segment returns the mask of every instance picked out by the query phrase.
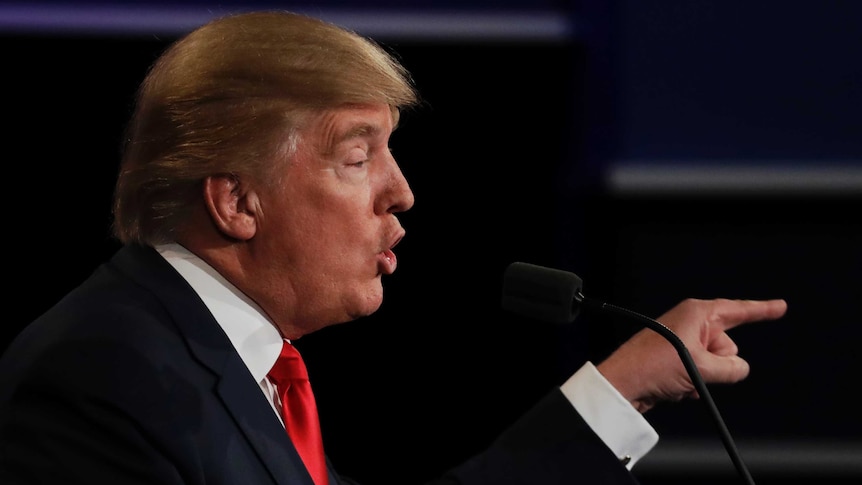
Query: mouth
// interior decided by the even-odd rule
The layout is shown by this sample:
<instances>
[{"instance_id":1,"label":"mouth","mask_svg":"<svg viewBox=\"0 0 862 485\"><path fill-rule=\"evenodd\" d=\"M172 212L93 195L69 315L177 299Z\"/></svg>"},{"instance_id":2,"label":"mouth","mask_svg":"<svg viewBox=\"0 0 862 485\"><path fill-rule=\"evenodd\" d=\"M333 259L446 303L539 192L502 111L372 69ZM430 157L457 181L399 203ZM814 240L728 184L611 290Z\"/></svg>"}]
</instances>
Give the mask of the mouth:
<instances>
[{"instance_id":1,"label":"mouth","mask_svg":"<svg viewBox=\"0 0 862 485\"><path fill-rule=\"evenodd\" d=\"M378 254L378 266L381 273L384 274L391 275L397 269L397 258L393 250L394 247L401 241L405 234L404 230L400 229L390 241L386 248Z\"/></svg>"}]
</instances>

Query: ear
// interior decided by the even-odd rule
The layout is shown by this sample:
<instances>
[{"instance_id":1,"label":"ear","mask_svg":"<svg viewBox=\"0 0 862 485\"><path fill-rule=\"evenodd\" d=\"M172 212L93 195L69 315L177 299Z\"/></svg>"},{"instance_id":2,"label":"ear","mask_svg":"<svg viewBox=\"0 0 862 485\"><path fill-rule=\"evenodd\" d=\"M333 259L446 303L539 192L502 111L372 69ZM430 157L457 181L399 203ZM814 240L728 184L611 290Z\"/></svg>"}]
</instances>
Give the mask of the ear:
<instances>
[{"instance_id":1,"label":"ear","mask_svg":"<svg viewBox=\"0 0 862 485\"><path fill-rule=\"evenodd\" d=\"M259 207L257 194L243 185L239 177L232 174L221 174L208 177L204 179L203 188L204 201L213 224L219 231L229 238L243 241L251 239L255 235L257 227L257 218L259 214Z\"/></svg>"}]
</instances>

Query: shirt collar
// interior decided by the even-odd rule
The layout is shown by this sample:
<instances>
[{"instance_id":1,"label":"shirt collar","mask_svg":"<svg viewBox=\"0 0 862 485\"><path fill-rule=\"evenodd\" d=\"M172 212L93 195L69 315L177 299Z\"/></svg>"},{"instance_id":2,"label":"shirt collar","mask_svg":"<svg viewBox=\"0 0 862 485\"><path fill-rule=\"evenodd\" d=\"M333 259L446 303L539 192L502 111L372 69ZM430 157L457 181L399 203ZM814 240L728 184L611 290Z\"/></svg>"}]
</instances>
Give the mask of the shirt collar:
<instances>
[{"instance_id":1,"label":"shirt collar","mask_svg":"<svg viewBox=\"0 0 862 485\"><path fill-rule=\"evenodd\" d=\"M283 339L274 324L257 304L228 281L213 268L201 259L179 244L173 243L154 247L176 270L189 284L199 296L228 337L241 358L258 383L264 379L276 361L282 349Z\"/></svg>"}]
</instances>

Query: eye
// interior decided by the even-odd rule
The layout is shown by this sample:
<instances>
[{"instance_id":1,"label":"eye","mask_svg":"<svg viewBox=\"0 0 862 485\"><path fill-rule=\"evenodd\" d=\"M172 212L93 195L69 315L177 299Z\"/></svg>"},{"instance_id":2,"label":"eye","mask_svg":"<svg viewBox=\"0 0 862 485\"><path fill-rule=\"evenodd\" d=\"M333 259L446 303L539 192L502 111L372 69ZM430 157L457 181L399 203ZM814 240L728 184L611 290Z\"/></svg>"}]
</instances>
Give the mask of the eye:
<instances>
[{"instance_id":1,"label":"eye","mask_svg":"<svg viewBox=\"0 0 862 485\"><path fill-rule=\"evenodd\" d=\"M343 162L346 167L358 169L364 168L366 164L370 161L371 155L367 146L364 145L351 148L345 155Z\"/></svg>"}]
</instances>

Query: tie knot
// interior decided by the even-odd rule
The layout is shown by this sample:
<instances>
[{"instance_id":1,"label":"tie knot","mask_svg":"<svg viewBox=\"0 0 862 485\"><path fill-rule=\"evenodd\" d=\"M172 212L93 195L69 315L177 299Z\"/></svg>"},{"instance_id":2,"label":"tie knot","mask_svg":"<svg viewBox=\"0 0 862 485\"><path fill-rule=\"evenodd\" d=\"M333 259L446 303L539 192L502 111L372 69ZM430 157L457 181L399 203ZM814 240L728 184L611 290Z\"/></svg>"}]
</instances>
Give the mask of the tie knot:
<instances>
[{"instance_id":1,"label":"tie knot","mask_svg":"<svg viewBox=\"0 0 862 485\"><path fill-rule=\"evenodd\" d=\"M270 377L278 387L286 386L290 381L301 380L308 380L307 370L301 356L296 348L288 342L284 342L280 356L269 373Z\"/></svg>"}]
</instances>

